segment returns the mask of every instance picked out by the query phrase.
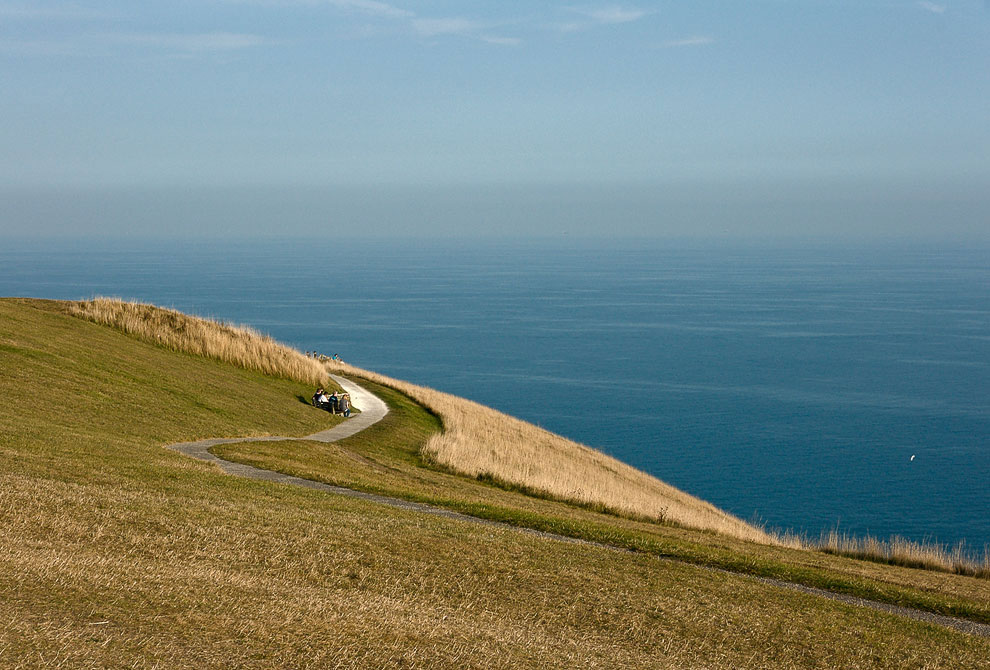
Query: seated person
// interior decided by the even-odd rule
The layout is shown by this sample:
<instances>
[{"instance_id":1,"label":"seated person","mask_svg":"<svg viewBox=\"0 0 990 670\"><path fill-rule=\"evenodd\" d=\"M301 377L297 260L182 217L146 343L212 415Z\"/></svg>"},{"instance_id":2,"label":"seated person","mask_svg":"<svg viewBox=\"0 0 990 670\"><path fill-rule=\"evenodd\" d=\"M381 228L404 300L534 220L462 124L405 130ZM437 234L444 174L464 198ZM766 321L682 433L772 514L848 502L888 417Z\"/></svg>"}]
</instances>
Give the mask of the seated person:
<instances>
[{"instance_id":1,"label":"seated person","mask_svg":"<svg viewBox=\"0 0 990 670\"><path fill-rule=\"evenodd\" d=\"M328 405L327 410L335 415L339 405L339 399L335 390L328 398Z\"/></svg>"},{"instance_id":2,"label":"seated person","mask_svg":"<svg viewBox=\"0 0 990 670\"><path fill-rule=\"evenodd\" d=\"M330 401L323 388L319 388L313 398L313 405L318 408L330 411Z\"/></svg>"}]
</instances>

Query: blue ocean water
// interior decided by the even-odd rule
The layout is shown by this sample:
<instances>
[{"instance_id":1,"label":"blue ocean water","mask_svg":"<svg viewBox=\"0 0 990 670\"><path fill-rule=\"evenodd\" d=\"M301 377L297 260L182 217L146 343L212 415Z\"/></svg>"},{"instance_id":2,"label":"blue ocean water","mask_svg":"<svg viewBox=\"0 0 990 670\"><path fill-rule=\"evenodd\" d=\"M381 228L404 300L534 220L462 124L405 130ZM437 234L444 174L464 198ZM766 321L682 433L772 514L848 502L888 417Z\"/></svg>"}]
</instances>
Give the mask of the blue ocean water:
<instances>
[{"instance_id":1,"label":"blue ocean water","mask_svg":"<svg viewBox=\"0 0 990 670\"><path fill-rule=\"evenodd\" d=\"M782 247L687 243L575 241L532 242L241 241L221 244L8 242L0 251L0 294L66 299L114 294L257 327L301 349L340 354L348 362L480 401L602 450L745 518L813 534L836 525L851 532L966 543L981 550L990 540L990 254L987 249Z\"/></svg>"}]
</instances>

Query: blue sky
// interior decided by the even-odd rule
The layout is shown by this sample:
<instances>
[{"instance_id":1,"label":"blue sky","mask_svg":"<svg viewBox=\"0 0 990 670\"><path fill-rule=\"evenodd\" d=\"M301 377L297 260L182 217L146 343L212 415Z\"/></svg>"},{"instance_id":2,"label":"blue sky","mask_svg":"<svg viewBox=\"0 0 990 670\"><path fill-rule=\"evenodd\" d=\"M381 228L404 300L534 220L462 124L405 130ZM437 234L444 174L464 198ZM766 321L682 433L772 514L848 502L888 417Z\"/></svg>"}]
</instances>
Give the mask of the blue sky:
<instances>
[{"instance_id":1,"label":"blue sky","mask_svg":"<svg viewBox=\"0 0 990 670\"><path fill-rule=\"evenodd\" d=\"M268 206L332 193L353 217L374 206L381 232L416 192L420 225L442 218L441 233L488 201L505 202L516 211L505 230L540 228L521 220L565 211L582 231L615 205L631 223L623 230L635 235L691 228L725 229L719 212L750 211L737 229L785 230L784 221L767 222L767 216L790 217L816 202L839 218L866 220L897 199L919 201L910 230L925 233L925 222L964 235L986 235L990 183L990 6L981 0L765 0L574 3L320 0L0 1L0 182L9 204L0 231L57 230L66 213L51 204L52 192L88 215L78 219L83 230L97 230L98 205L84 204L91 193L141 194L203 188L201 221L243 192L271 192ZM671 211L682 212L668 227L648 223ZM573 201L590 192L601 196L590 210ZM898 229L892 214L876 224L885 232ZM371 193L390 194L395 212L380 203ZM441 214L451 192L462 208ZM835 221L835 231L854 230L859 223ZM548 224L547 231L569 228L563 217ZM133 227L157 225L132 214ZM106 231L127 228L122 221L108 221ZM692 202L699 205L698 221L691 222ZM471 189L485 192L473 204Z\"/></svg>"}]
</instances>

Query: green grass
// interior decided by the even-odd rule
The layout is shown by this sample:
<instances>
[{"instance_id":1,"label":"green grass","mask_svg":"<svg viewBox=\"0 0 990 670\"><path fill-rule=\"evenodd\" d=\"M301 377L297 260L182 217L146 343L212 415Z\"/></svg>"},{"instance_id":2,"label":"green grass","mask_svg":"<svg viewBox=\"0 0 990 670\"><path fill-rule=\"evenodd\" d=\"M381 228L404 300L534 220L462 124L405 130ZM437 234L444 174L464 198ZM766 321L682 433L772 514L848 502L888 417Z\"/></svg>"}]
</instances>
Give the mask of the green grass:
<instances>
[{"instance_id":1,"label":"green grass","mask_svg":"<svg viewBox=\"0 0 990 670\"><path fill-rule=\"evenodd\" d=\"M661 562L646 554L626 554L548 541L529 535L418 514L296 487L240 479L161 447L168 443L206 437L273 434L305 435L332 425L334 418L305 404L313 389L191 356L174 353L62 313L57 303L0 299L0 668L328 668L698 667L702 668L990 668L990 641L685 565ZM404 424L396 411L388 441L349 442L326 462L354 464L351 477L375 485L407 488L462 500L472 486L479 504L510 508L552 519L546 504L581 521L592 512L525 496L420 467L411 444L436 426L431 416ZM719 540L668 527L670 536L717 546ZM285 446L312 450L317 445L299 442ZM464 489L445 489L456 478Z\"/></svg>"},{"instance_id":2,"label":"green grass","mask_svg":"<svg viewBox=\"0 0 990 670\"><path fill-rule=\"evenodd\" d=\"M618 546L632 550L753 575L782 579L837 592L990 623L990 583L968 577L900 568L805 551L757 545L713 534L619 517L583 507L521 494L515 487L502 487L487 478L475 480L438 470L420 458L420 447L440 425L439 420L399 391L363 379L356 381L386 401L391 410L384 420L368 430L334 444L295 442L225 444L212 450L226 459L332 484L436 505L479 517Z\"/></svg>"}]
</instances>

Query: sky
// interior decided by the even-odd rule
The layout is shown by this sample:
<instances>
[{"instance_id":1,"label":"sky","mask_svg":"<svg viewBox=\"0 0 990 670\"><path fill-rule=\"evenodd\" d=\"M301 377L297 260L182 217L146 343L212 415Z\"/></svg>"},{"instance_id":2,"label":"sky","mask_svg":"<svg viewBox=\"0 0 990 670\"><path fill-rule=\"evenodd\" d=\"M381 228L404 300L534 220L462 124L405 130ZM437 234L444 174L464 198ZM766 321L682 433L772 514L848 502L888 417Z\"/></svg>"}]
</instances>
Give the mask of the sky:
<instances>
[{"instance_id":1,"label":"sky","mask_svg":"<svg viewBox=\"0 0 990 670\"><path fill-rule=\"evenodd\" d=\"M150 235L309 234L320 226L369 235L403 235L858 236L990 239L990 5L983 0L673 0L639 3L404 0L105 0L0 2L0 235Z\"/></svg>"}]
</instances>

